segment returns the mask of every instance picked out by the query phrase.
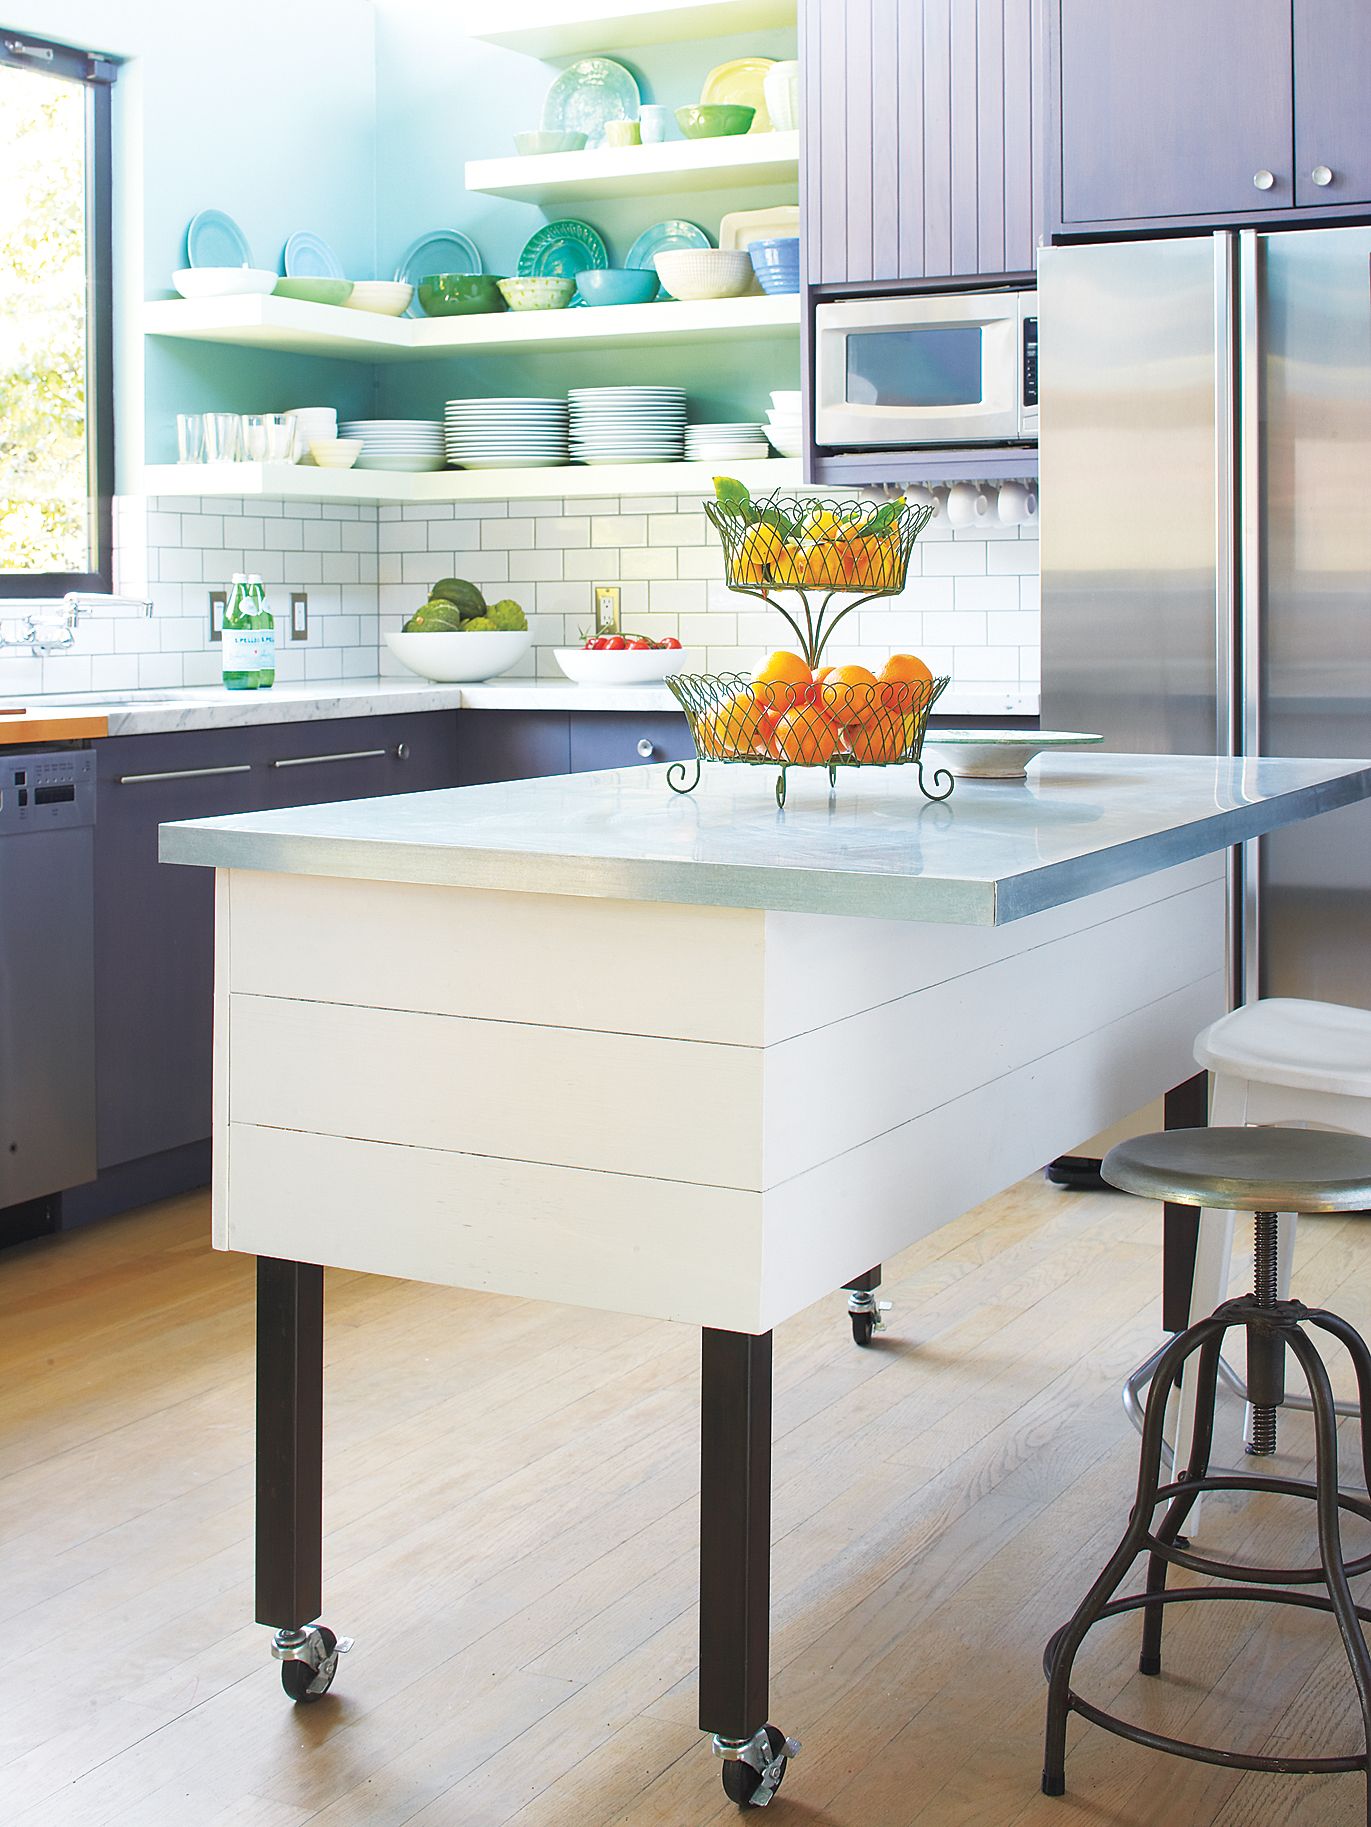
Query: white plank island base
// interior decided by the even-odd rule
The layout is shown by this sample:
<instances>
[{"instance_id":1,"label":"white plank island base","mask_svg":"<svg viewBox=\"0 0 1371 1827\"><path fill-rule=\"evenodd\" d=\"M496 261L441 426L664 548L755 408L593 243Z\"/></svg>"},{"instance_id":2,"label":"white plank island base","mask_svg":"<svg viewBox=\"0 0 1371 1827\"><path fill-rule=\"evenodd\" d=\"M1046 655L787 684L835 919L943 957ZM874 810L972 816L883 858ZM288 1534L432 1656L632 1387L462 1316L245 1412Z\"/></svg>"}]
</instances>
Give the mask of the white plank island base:
<instances>
[{"instance_id":1,"label":"white plank island base","mask_svg":"<svg viewBox=\"0 0 1371 1827\"><path fill-rule=\"evenodd\" d=\"M1192 1037L1226 1007L1226 847L1371 794L1371 763L1068 754L1034 763L1027 785L960 781L951 801L928 805L899 769L797 779L782 813L764 773L712 768L693 796L673 797L661 769L637 769L163 826L163 860L218 869L214 1244L259 1257L257 1618L272 1626L292 1697L324 1692L335 1668L332 1635L321 1626L322 1268L328 1265L689 1322L702 1327L701 1727L714 1736L731 1797L764 1806L784 1770L786 1739L767 1723L771 1345L773 1328L824 1293L849 1287L858 1342L869 1341L882 1260L1193 1074Z\"/></svg>"}]
</instances>

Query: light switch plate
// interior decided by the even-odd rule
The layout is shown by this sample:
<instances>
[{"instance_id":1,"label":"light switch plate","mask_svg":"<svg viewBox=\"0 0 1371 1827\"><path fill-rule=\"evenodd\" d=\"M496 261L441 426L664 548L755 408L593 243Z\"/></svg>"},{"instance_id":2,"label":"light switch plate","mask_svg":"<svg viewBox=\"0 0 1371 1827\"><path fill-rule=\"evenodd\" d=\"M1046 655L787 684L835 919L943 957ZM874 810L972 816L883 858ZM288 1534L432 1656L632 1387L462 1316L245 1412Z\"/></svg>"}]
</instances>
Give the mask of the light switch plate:
<instances>
[{"instance_id":1,"label":"light switch plate","mask_svg":"<svg viewBox=\"0 0 1371 1827\"><path fill-rule=\"evenodd\" d=\"M308 600L306 591L292 591L289 596L290 612L290 637L292 641L303 641L308 639Z\"/></svg>"},{"instance_id":2,"label":"light switch plate","mask_svg":"<svg viewBox=\"0 0 1371 1827\"><path fill-rule=\"evenodd\" d=\"M596 584L593 588L595 635L619 634L621 623L621 590L618 585Z\"/></svg>"},{"instance_id":3,"label":"light switch plate","mask_svg":"<svg viewBox=\"0 0 1371 1827\"><path fill-rule=\"evenodd\" d=\"M210 628L209 637L211 643L220 643L222 638L223 621L228 599L228 591L224 589L211 589L208 596Z\"/></svg>"}]
</instances>

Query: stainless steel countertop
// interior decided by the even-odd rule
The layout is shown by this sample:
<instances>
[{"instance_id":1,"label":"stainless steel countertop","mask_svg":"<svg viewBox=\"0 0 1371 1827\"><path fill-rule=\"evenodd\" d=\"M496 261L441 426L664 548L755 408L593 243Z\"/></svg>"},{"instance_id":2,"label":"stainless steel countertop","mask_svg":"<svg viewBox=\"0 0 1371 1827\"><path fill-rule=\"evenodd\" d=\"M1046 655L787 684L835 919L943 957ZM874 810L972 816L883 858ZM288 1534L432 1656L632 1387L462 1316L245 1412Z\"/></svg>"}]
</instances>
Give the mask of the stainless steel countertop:
<instances>
[{"instance_id":1,"label":"stainless steel countertop","mask_svg":"<svg viewBox=\"0 0 1371 1827\"><path fill-rule=\"evenodd\" d=\"M172 863L546 893L975 924L1001 924L1206 854L1371 794L1371 761L1265 760L1063 752L1032 763L1026 784L961 780L943 805L923 801L910 767L842 772L832 796L823 770L791 770L787 808L776 808L771 767L706 766L700 788L684 797L670 792L663 766L576 775L164 825L161 858Z\"/></svg>"}]
</instances>

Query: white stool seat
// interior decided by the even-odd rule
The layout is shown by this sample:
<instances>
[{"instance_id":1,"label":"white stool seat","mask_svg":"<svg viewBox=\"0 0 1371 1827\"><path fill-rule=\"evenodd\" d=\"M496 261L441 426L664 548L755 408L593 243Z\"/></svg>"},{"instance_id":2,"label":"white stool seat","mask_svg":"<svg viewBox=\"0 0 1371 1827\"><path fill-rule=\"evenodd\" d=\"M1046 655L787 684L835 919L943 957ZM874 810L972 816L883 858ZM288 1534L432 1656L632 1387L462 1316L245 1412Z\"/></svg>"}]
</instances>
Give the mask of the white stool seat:
<instances>
[{"instance_id":1,"label":"white stool seat","mask_svg":"<svg viewBox=\"0 0 1371 1827\"><path fill-rule=\"evenodd\" d=\"M1371 1097L1371 1010L1307 1000L1272 998L1242 1007L1216 1021L1196 1039L1196 1062L1216 1074L1338 1096Z\"/></svg>"}]
</instances>

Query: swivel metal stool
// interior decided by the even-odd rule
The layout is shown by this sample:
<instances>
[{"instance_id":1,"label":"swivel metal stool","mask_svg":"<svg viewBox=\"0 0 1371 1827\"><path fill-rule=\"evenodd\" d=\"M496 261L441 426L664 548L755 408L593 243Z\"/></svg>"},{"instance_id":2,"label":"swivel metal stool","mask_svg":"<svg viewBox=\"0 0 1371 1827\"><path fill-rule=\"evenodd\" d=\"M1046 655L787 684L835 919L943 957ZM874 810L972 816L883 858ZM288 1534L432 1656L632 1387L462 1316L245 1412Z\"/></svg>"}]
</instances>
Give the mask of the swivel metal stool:
<instances>
[{"instance_id":1,"label":"swivel metal stool","mask_svg":"<svg viewBox=\"0 0 1371 1827\"><path fill-rule=\"evenodd\" d=\"M1255 1213L1255 1286L1253 1294L1228 1301L1175 1337L1159 1357L1147 1397L1136 1499L1121 1543L1071 1619L1049 1640L1043 1662L1049 1685L1043 1788L1048 1795L1064 1794L1066 1733L1070 1712L1134 1742L1188 1759L1246 1770L1310 1773L1360 1771L1368 1775L1367 1821L1371 1827L1371 1657L1360 1625L1371 1613L1355 1603L1348 1579L1371 1569L1371 1554L1345 1562L1340 1538L1340 1510L1371 1520L1371 1499L1339 1492L1336 1407L1327 1371L1306 1327L1324 1331L1345 1346L1357 1376L1363 1473L1371 1473L1371 1352L1351 1324L1332 1314L1277 1295L1277 1213L1357 1211L1371 1206L1371 1140L1326 1132L1279 1128L1211 1128L1146 1135L1122 1143L1108 1154L1101 1169L1110 1184L1155 1200ZM1141 1673L1160 1674L1162 1629L1168 1604L1220 1600L1290 1604L1334 1614L1358 1693L1365 1749L1352 1756L1266 1756L1187 1742L1119 1718L1080 1696L1071 1686L1072 1666L1088 1631L1103 1618L1135 1610L1143 1612ZM1294 1356L1307 1383L1315 1430L1315 1481L1209 1471L1219 1364L1226 1334L1245 1328L1254 1431L1261 1446L1274 1435L1276 1409L1284 1399L1285 1352ZM1242 1565L1194 1552L1181 1536L1187 1517L1201 1493L1248 1490L1304 1498L1316 1504L1318 1563L1298 1569ZM1171 1483L1160 1482L1167 1401L1184 1368L1195 1389L1195 1423L1188 1463ZM1166 1589L1170 1564L1236 1585ZM1139 1554L1148 1554L1145 1590L1122 1598L1114 1596ZM1322 1585L1321 1593L1276 1589ZM1165 1503L1165 1516L1154 1528L1155 1512Z\"/></svg>"}]
</instances>

